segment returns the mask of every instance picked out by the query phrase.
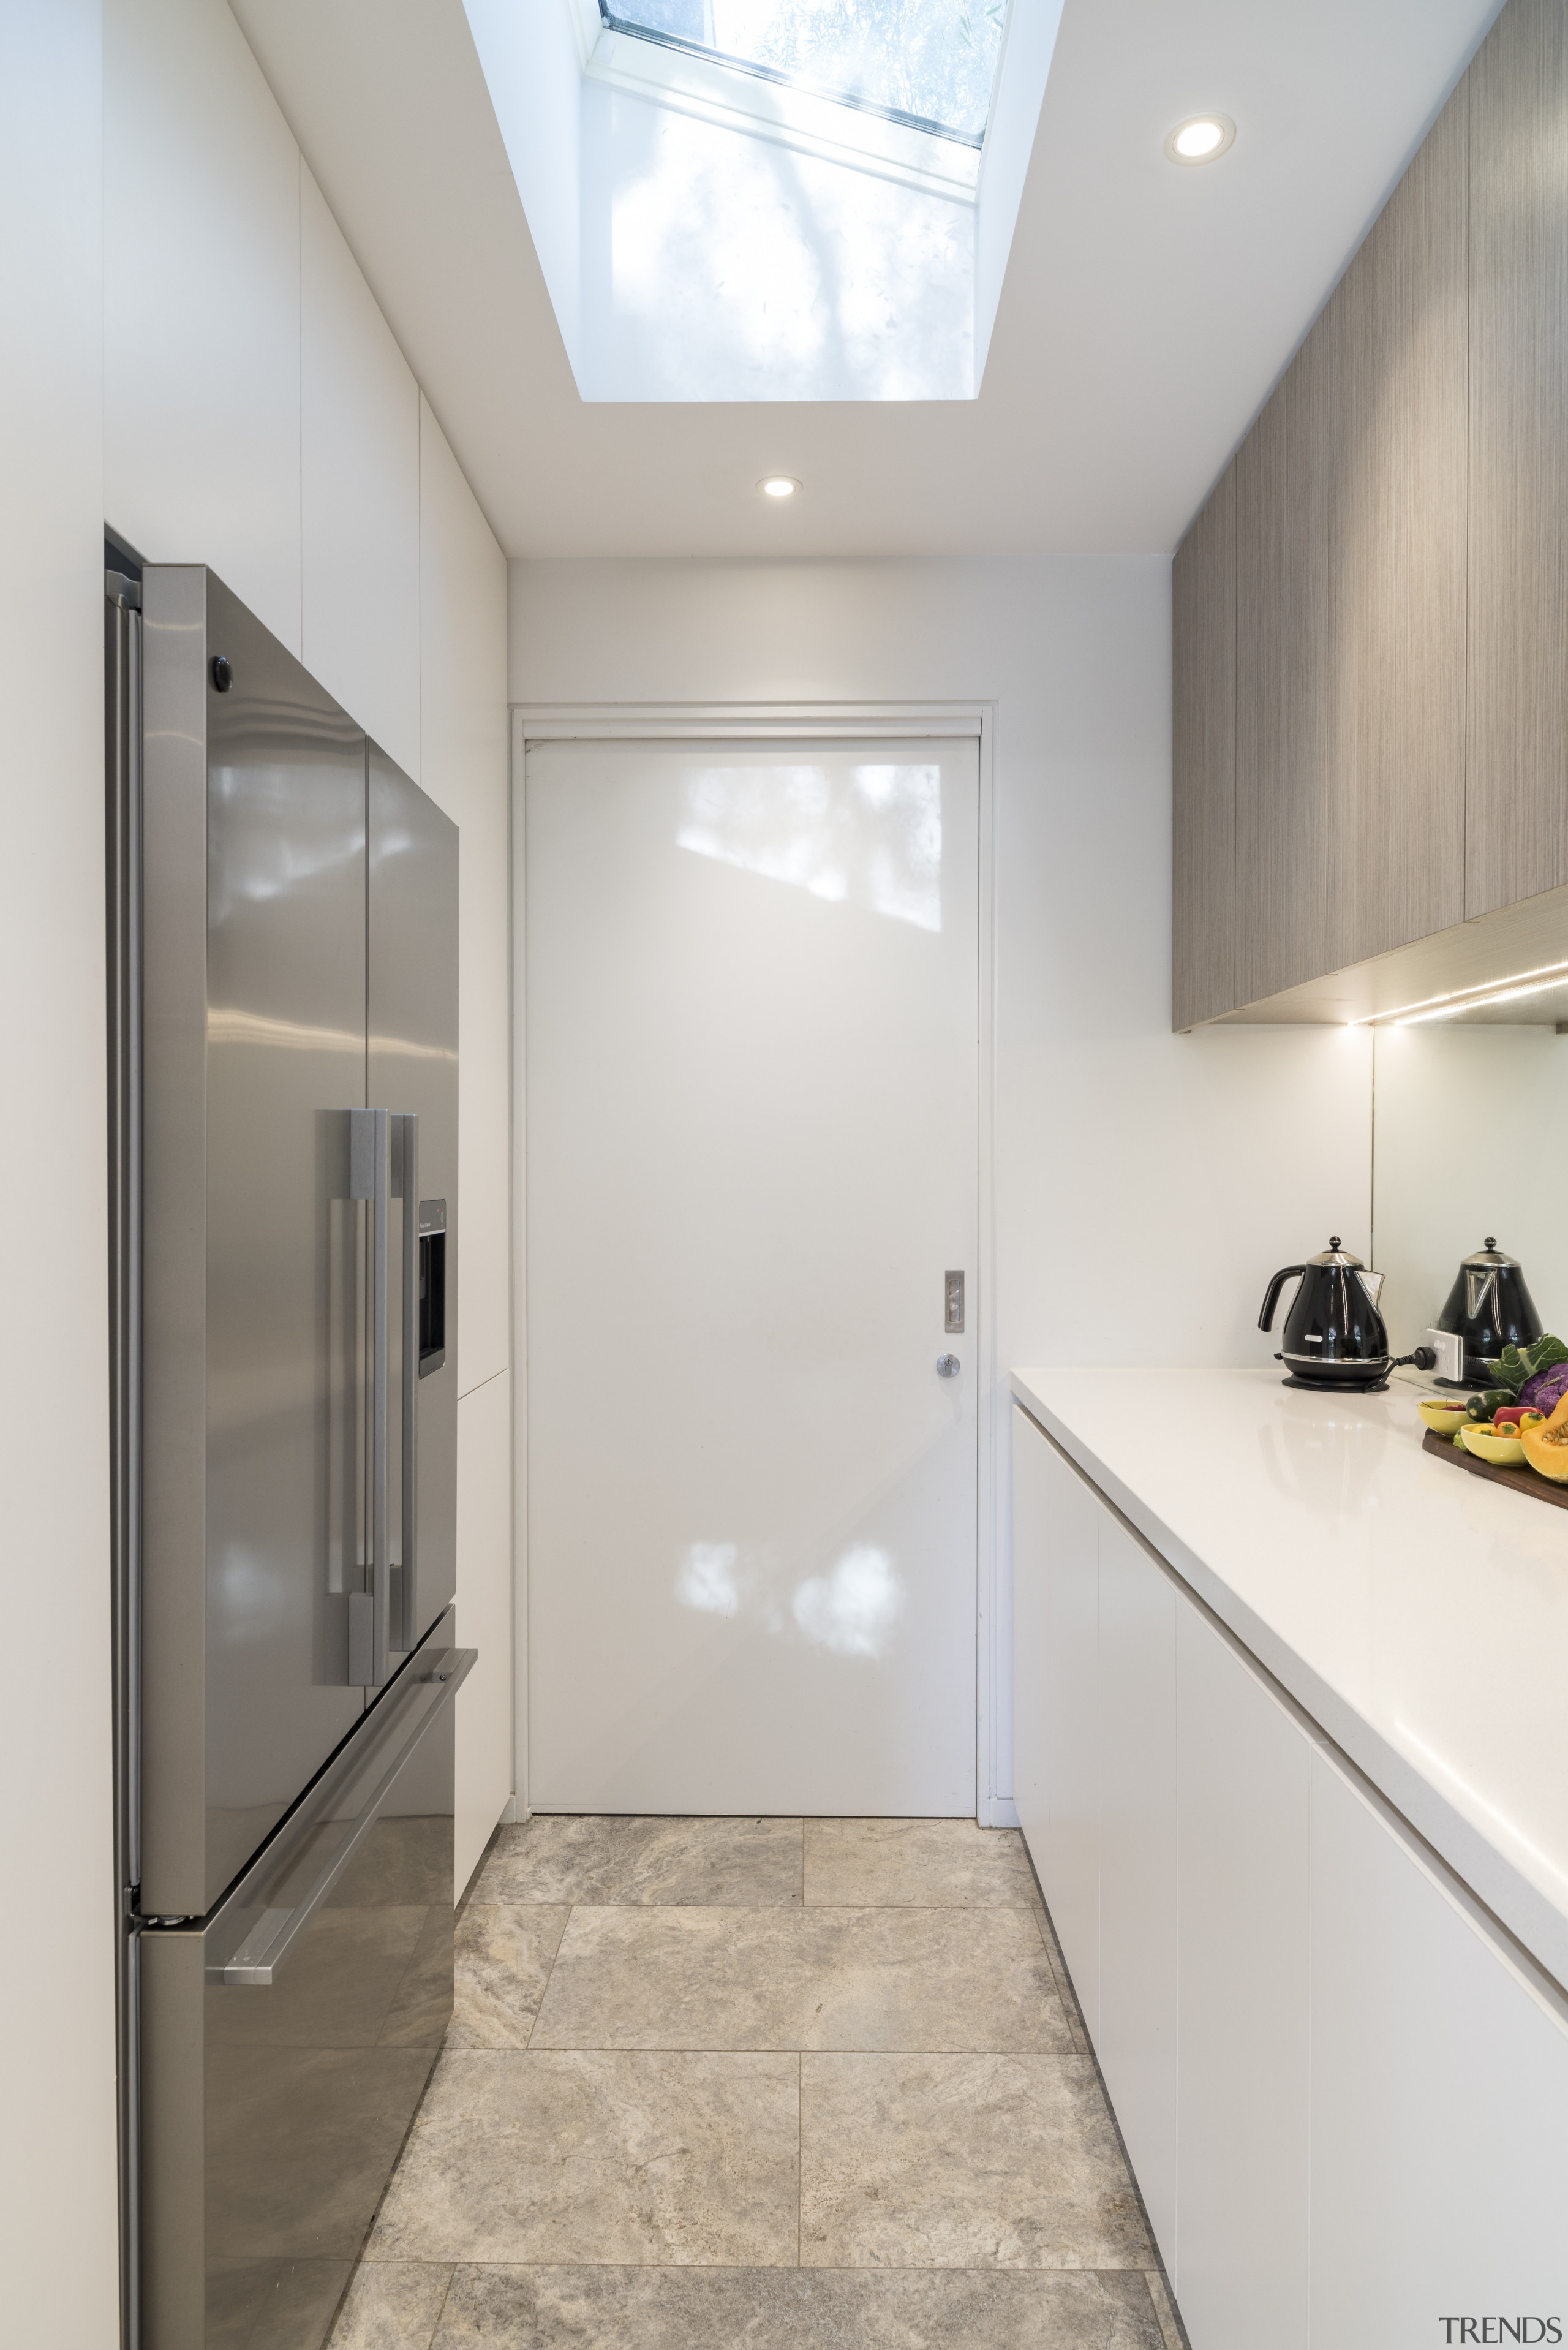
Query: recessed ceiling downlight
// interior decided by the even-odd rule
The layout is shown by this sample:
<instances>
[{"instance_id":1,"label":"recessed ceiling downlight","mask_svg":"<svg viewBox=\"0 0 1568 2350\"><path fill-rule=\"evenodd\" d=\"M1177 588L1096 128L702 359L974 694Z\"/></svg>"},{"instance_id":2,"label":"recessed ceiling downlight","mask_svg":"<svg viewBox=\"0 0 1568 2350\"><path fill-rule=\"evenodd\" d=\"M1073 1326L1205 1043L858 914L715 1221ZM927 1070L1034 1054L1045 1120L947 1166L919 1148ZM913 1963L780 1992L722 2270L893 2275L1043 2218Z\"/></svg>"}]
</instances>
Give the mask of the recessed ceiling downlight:
<instances>
[{"instance_id":1,"label":"recessed ceiling downlight","mask_svg":"<svg viewBox=\"0 0 1568 2350\"><path fill-rule=\"evenodd\" d=\"M763 495L772 500L782 501L790 499L800 493L801 484L796 478L780 475L763 478L758 486Z\"/></svg>"},{"instance_id":2,"label":"recessed ceiling downlight","mask_svg":"<svg viewBox=\"0 0 1568 2350\"><path fill-rule=\"evenodd\" d=\"M1179 164L1190 165L1211 161L1229 150L1237 136L1234 123L1225 115L1216 113L1195 116L1177 125L1167 137L1164 150L1168 159Z\"/></svg>"}]
</instances>

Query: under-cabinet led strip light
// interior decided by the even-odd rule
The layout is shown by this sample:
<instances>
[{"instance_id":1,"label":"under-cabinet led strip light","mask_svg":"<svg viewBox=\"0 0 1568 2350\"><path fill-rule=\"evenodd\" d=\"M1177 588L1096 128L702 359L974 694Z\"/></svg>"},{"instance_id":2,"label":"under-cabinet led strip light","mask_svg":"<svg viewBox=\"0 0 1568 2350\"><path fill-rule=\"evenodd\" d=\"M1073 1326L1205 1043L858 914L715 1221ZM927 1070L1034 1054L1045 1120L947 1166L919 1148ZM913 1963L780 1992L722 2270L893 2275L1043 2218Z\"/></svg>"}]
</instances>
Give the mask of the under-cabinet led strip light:
<instances>
[{"instance_id":1,"label":"under-cabinet led strip light","mask_svg":"<svg viewBox=\"0 0 1568 2350\"><path fill-rule=\"evenodd\" d=\"M1463 1015L1467 1012L1558 990L1565 984L1563 977L1560 976L1531 984L1507 987L1428 1010L1417 1012L1397 1019L1395 1024L1402 1027Z\"/></svg>"},{"instance_id":2,"label":"under-cabinet led strip light","mask_svg":"<svg viewBox=\"0 0 1568 2350\"><path fill-rule=\"evenodd\" d=\"M1350 1027L1392 1023L1404 1025L1428 1020L1456 1016L1463 1012L1546 991L1568 982L1568 961L1551 965L1537 967L1468 991L1458 991L1417 1000L1410 1004L1379 1011L1347 1023Z\"/></svg>"}]
</instances>

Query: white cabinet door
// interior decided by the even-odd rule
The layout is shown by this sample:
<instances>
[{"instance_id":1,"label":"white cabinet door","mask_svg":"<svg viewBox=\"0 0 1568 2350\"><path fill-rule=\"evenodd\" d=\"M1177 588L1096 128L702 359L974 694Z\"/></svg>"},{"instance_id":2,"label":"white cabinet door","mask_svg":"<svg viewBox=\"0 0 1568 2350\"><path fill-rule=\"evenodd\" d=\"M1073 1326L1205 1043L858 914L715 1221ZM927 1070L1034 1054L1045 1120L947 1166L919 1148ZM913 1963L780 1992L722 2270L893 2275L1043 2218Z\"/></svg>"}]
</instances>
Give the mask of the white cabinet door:
<instances>
[{"instance_id":1,"label":"white cabinet door","mask_svg":"<svg viewBox=\"0 0 1568 2350\"><path fill-rule=\"evenodd\" d=\"M1183 1607L1177 1626L1179 1872L1180 1877L1177 2292L1195 2350L1303 2350L1307 2340L1310 1746L1297 1725L1195 1609Z\"/></svg>"},{"instance_id":2,"label":"white cabinet door","mask_svg":"<svg viewBox=\"0 0 1568 2350\"><path fill-rule=\"evenodd\" d=\"M1048 1827L1044 1893L1091 2039L1098 2041L1099 1832L1098 1754L1098 1528L1106 1513L1088 1488L1059 1454L1051 1454L1046 1480L1048 1581Z\"/></svg>"},{"instance_id":3,"label":"white cabinet door","mask_svg":"<svg viewBox=\"0 0 1568 2350\"><path fill-rule=\"evenodd\" d=\"M1178 1952L1176 1646L1177 1595L1172 1584L1117 1519L1102 1510L1099 1522L1099 1656L1100 1928L1098 2053L1113 2104L1162 2254L1174 2273L1177 2251L1177 2067Z\"/></svg>"},{"instance_id":4,"label":"white cabinet door","mask_svg":"<svg viewBox=\"0 0 1568 2350\"><path fill-rule=\"evenodd\" d=\"M1442 2316L1494 2317L1490 2339L1514 2340L1494 2320L1557 2315L1568 2331L1568 2032L1363 1798L1321 1754L1313 1757L1311 2293L1313 2350L1355 2350L1439 2340ZM1521 2339L1553 2338L1533 2327Z\"/></svg>"},{"instance_id":5,"label":"white cabinet door","mask_svg":"<svg viewBox=\"0 0 1568 2350\"><path fill-rule=\"evenodd\" d=\"M1044 1887L1046 1868L1047 1819L1048 1563L1050 1548L1053 1477L1061 1471L1059 1458L1041 1430L1020 1407L1012 1411L1012 1665L1013 1796L1023 1834Z\"/></svg>"}]
</instances>

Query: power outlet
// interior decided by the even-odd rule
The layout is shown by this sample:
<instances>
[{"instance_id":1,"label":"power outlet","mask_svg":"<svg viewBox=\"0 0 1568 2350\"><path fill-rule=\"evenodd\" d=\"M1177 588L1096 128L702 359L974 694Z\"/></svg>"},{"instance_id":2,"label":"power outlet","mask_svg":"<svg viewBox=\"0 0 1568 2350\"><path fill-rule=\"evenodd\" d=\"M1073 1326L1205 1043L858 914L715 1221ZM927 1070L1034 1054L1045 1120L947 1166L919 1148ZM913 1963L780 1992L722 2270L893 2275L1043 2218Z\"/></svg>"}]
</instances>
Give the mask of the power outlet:
<instances>
[{"instance_id":1,"label":"power outlet","mask_svg":"<svg viewBox=\"0 0 1568 2350\"><path fill-rule=\"evenodd\" d=\"M1459 1384L1464 1382L1463 1342L1459 1334L1429 1328L1423 1333L1425 1343L1433 1349L1436 1356L1435 1374L1439 1378Z\"/></svg>"}]
</instances>

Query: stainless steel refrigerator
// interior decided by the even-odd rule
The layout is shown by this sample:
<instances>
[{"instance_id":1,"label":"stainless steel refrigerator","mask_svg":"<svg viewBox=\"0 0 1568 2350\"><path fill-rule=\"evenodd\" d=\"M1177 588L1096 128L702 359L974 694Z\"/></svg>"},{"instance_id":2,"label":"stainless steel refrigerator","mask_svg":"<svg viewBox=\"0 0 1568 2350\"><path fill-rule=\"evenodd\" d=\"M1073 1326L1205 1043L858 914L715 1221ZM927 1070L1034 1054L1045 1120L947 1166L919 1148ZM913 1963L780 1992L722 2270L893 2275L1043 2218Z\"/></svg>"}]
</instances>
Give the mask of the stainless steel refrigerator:
<instances>
[{"instance_id":1,"label":"stainless steel refrigerator","mask_svg":"<svg viewBox=\"0 0 1568 2350\"><path fill-rule=\"evenodd\" d=\"M326 2339L452 2011L453 1697L473 1657L455 1641L457 829L207 568L129 565L106 572L116 1651L124 2334L143 2350L316 2350Z\"/></svg>"}]
</instances>

